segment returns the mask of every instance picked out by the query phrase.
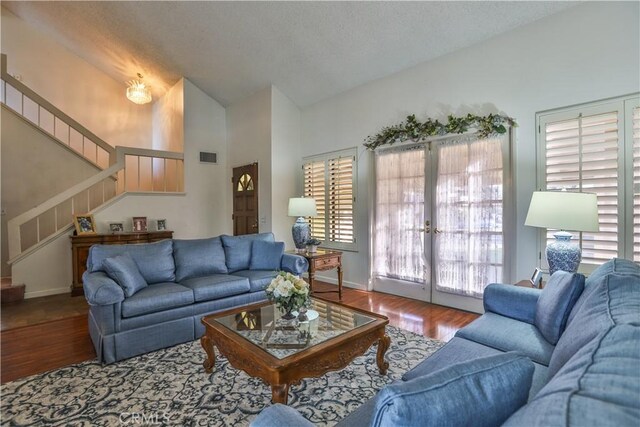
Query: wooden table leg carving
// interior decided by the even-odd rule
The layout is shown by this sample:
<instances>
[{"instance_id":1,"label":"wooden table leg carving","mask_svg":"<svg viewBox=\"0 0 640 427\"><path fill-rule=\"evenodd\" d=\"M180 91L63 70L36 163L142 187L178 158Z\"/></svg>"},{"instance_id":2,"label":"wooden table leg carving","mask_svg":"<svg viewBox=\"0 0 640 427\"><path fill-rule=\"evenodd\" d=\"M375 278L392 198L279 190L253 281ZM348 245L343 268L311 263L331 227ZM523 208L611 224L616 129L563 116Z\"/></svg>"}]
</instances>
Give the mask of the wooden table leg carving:
<instances>
[{"instance_id":1,"label":"wooden table leg carving","mask_svg":"<svg viewBox=\"0 0 640 427\"><path fill-rule=\"evenodd\" d=\"M378 342L377 357L376 359L380 374L385 375L390 364L384 359L385 354L388 349L390 345L391 340L389 336L383 335Z\"/></svg>"},{"instance_id":2,"label":"wooden table leg carving","mask_svg":"<svg viewBox=\"0 0 640 427\"><path fill-rule=\"evenodd\" d=\"M201 337L201 344L206 353L207 357L203 363L204 368L207 373L211 373L215 365L215 354L213 342L206 334Z\"/></svg>"},{"instance_id":3,"label":"wooden table leg carving","mask_svg":"<svg viewBox=\"0 0 640 427\"><path fill-rule=\"evenodd\" d=\"M286 405L288 400L288 396L289 384L279 384L275 385L272 385L272 403L281 403Z\"/></svg>"},{"instance_id":4,"label":"wooden table leg carving","mask_svg":"<svg viewBox=\"0 0 640 427\"><path fill-rule=\"evenodd\" d=\"M343 275L342 266L341 264L337 267L338 279L338 286L339 300L342 300L342 291L343 285L342 286L343 279Z\"/></svg>"}]
</instances>

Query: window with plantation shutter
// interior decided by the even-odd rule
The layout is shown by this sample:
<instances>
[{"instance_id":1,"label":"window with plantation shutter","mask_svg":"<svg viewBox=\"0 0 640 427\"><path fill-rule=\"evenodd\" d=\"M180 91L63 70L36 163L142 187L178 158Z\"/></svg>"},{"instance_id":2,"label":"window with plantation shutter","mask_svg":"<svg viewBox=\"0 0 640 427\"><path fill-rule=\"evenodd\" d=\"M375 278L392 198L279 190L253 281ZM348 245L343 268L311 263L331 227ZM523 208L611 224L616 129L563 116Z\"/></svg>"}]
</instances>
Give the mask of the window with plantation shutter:
<instances>
[{"instance_id":1,"label":"window with plantation shutter","mask_svg":"<svg viewBox=\"0 0 640 427\"><path fill-rule=\"evenodd\" d=\"M322 241L322 247L341 249L355 249L354 215L355 205L355 182L356 174L355 148L343 151L325 154L304 159L303 165L304 181L304 197L313 197L316 201L318 216L309 219L311 226L311 232L312 236Z\"/></svg>"},{"instance_id":2,"label":"window with plantation shutter","mask_svg":"<svg viewBox=\"0 0 640 427\"><path fill-rule=\"evenodd\" d=\"M629 182L627 171L640 169L640 160L634 148L634 161L623 154L633 142L625 136L625 102L629 98L621 98L617 100L597 103L555 111L538 115L540 183L540 188L550 190L563 190L595 193L598 199L599 231L594 233L574 232L574 241L582 247L582 271L588 272L614 257L634 258L626 243L632 234L625 220L629 215L640 216L640 197L635 196L635 214L626 208L633 183ZM552 241L554 230L547 230L542 247ZM633 179L637 180L638 173L634 172Z\"/></svg>"}]
</instances>

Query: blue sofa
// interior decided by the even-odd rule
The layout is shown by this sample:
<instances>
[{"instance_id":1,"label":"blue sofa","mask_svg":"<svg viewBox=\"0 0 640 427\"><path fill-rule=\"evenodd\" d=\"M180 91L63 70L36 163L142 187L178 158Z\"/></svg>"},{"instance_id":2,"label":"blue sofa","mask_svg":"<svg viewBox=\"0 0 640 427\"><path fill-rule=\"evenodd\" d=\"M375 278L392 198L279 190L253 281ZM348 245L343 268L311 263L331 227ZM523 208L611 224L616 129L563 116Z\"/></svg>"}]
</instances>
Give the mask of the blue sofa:
<instances>
[{"instance_id":1,"label":"blue sofa","mask_svg":"<svg viewBox=\"0 0 640 427\"><path fill-rule=\"evenodd\" d=\"M485 314L459 331L454 338L439 350L403 376L402 380L388 386L340 422L340 426L435 425L573 426L640 426L640 265L626 260L614 259L601 266L585 280L583 276L560 272L569 286L548 286L543 290L500 284L489 284L484 293ZM280 404L267 407L253 422L252 426L285 425L312 425L292 408ZM506 385L495 379L495 372L506 373L507 365L516 370L508 375L513 383ZM490 372L490 365L496 366L492 378L480 378L477 372ZM467 381L461 390L459 381Z\"/></svg>"},{"instance_id":2,"label":"blue sofa","mask_svg":"<svg viewBox=\"0 0 640 427\"><path fill-rule=\"evenodd\" d=\"M83 276L84 294L90 306L89 317L89 331L99 360L104 363L110 363L198 338L205 332L200 320L203 315L266 300L265 289L279 269L299 275L308 270L308 263L304 257L284 253L284 243L276 242L271 232L242 236L224 236L193 240L166 240L154 243L130 245L95 245L90 248L86 271Z\"/></svg>"}]
</instances>

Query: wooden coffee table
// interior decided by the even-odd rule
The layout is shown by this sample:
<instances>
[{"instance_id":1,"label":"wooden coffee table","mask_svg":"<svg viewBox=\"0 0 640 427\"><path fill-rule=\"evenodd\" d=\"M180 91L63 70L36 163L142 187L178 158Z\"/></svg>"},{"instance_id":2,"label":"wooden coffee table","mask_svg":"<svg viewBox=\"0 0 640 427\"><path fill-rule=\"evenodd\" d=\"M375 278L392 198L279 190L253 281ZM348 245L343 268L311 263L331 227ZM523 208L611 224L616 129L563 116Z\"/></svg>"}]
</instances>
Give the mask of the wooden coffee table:
<instances>
[{"instance_id":1,"label":"wooden coffee table","mask_svg":"<svg viewBox=\"0 0 640 427\"><path fill-rule=\"evenodd\" d=\"M287 403L289 387L304 378L321 376L328 372L343 369L357 357L365 353L372 344L377 343L377 366L382 375L386 374L389 365L384 356L390 345L390 339L384 331L389 319L383 316L314 297L310 309L318 312L318 317L307 322L287 321L281 319L281 312L270 302L256 304L203 317L202 322L207 330L200 341L207 355L203 364L206 372L211 373L215 366L215 347L227 358L232 366L264 381L272 387L272 403Z\"/></svg>"}]
</instances>

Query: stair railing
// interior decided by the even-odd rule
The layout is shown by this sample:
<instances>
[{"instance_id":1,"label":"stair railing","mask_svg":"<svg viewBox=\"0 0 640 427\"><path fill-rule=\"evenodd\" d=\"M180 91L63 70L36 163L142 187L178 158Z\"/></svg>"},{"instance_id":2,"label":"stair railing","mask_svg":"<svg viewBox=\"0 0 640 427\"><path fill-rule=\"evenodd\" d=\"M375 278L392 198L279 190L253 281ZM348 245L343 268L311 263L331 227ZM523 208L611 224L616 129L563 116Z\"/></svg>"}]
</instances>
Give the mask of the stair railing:
<instances>
[{"instance_id":1,"label":"stair railing","mask_svg":"<svg viewBox=\"0 0 640 427\"><path fill-rule=\"evenodd\" d=\"M5 54L0 54L0 102L24 119L30 122L38 129L54 139L88 161L101 169L107 168L112 162L112 157L115 152L114 148L73 119L7 72L7 58Z\"/></svg>"}]
</instances>

